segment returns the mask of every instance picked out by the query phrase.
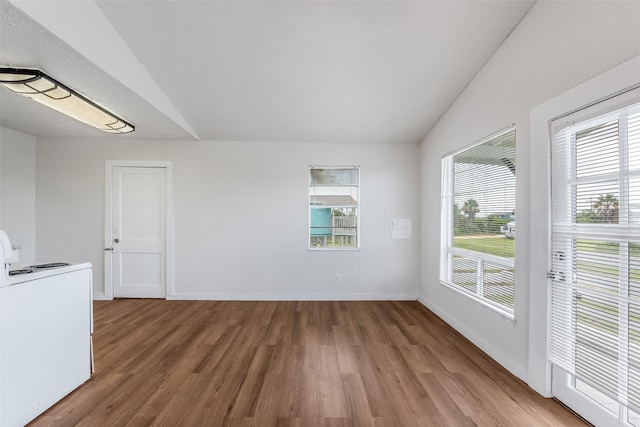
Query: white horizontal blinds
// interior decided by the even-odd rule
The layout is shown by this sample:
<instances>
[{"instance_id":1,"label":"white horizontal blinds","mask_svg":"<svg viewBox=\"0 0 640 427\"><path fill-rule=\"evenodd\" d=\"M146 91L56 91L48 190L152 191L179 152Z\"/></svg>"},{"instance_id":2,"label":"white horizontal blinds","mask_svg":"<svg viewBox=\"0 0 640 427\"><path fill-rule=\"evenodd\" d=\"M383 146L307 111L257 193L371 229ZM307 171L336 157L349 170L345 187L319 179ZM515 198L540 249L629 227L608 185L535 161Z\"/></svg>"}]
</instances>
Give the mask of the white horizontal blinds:
<instances>
[{"instance_id":1,"label":"white horizontal blinds","mask_svg":"<svg viewBox=\"0 0 640 427\"><path fill-rule=\"evenodd\" d=\"M553 182L552 193L552 238L549 301L549 360L581 380L636 411L640 410L640 104L633 104L622 109L578 123L553 123L552 157Z\"/></svg>"},{"instance_id":2,"label":"white horizontal blinds","mask_svg":"<svg viewBox=\"0 0 640 427\"><path fill-rule=\"evenodd\" d=\"M309 201L310 211L309 245L313 248L330 248L337 249L358 247L359 237L358 222L359 208L359 167L310 167Z\"/></svg>"},{"instance_id":3,"label":"white horizontal blinds","mask_svg":"<svg viewBox=\"0 0 640 427\"><path fill-rule=\"evenodd\" d=\"M358 170L356 167L342 168L318 168L312 167L310 170L310 186L319 189L323 187L357 187L359 178L358 174Z\"/></svg>"},{"instance_id":4,"label":"white horizontal blinds","mask_svg":"<svg viewBox=\"0 0 640 427\"><path fill-rule=\"evenodd\" d=\"M628 115L628 122L627 126L628 132L628 148L629 154L628 159L630 171L636 171L640 170L640 113L636 113Z\"/></svg>"},{"instance_id":5,"label":"white horizontal blinds","mask_svg":"<svg viewBox=\"0 0 640 427\"><path fill-rule=\"evenodd\" d=\"M450 285L508 313L513 314L514 292L515 186L515 151L516 133L515 128L511 127L480 143L443 159L443 186L442 190L443 216L442 220L448 234L442 236L443 246L441 280Z\"/></svg>"},{"instance_id":6,"label":"white horizontal blinds","mask_svg":"<svg viewBox=\"0 0 640 427\"><path fill-rule=\"evenodd\" d=\"M640 241L635 240L629 243L628 274L629 286L628 293L629 303L628 307L629 349L628 359L629 371L629 406L637 411L640 406ZM636 111L628 114L627 128L628 166L630 175L628 187L629 191L628 220L629 224L636 227L640 227L640 175L637 175L640 171L640 108Z\"/></svg>"},{"instance_id":7,"label":"white horizontal blinds","mask_svg":"<svg viewBox=\"0 0 640 427\"><path fill-rule=\"evenodd\" d=\"M453 202L453 176L452 172L453 164L453 156L447 156L442 159L441 166L441 234L440 273L440 281L447 283L452 283L452 255L449 250L453 247L453 214L452 210Z\"/></svg>"},{"instance_id":8,"label":"white horizontal blinds","mask_svg":"<svg viewBox=\"0 0 640 427\"><path fill-rule=\"evenodd\" d=\"M629 246L629 286L628 325L629 331L628 344L629 348L628 359L629 370L628 372L629 406L637 412L640 407L640 243L631 243Z\"/></svg>"}]
</instances>

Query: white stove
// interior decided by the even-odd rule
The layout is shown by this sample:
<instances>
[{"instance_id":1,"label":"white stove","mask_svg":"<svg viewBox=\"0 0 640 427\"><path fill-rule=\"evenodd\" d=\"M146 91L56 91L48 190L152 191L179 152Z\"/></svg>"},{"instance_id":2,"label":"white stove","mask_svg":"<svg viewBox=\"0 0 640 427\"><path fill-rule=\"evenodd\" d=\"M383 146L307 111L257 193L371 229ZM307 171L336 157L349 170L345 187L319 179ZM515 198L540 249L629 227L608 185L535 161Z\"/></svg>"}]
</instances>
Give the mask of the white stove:
<instances>
[{"instance_id":1,"label":"white stove","mask_svg":"<svg viewBox=\"0 0 640 427\"><path fill-rule=\"evenodd\" d=\"M0 229L0 427L7 427L25 425L80 385L90 378L91 370L92 294L92 269L90 263L48 263L9 265L8 261L12 255L12 246L6 233Z\"/></svg>"},{"instance_id":2,"label":"white stove","mask_svg":"<svg viewBox=\"0 0 640 427\"><path fill-rule=\"evenodd\" d=\"M12 257L13 253L12 246L8 236L4 231L0 230L0 260L1 264L0 275L0 288L52 276L92 267L90 263L49 262L34 264L10 264L6 261Z\"/></svg>"},{"instance_id":3,"label":"white stove","mask_svg":"<svg viewBox=\"0 0 640 427\"><path fill-rule=\"evenodd\" d=\"M43 278L61 274L65 274L69 272L89 268L91 268L91 263L85 263L51 262L46 263L32 264L11 264L8 268L8 279L0 283L0 287L9 286L34 280L38 280Z\"/></svg>"}]
</instances>

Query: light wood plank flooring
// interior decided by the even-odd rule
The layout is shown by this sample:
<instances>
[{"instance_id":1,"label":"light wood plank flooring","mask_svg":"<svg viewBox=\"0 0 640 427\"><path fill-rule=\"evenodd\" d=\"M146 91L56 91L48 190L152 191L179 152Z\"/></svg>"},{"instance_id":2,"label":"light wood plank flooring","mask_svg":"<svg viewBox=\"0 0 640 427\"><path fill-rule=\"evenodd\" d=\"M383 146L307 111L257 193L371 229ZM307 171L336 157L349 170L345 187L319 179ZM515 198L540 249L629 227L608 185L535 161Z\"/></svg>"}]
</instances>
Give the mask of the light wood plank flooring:
<instances>
[{"instance_id":1,"label":"light wood plank flooring","mask_svg":"<svg viewBox=\"0 0 640 427\"><path fill-rule=\"evenodd\" d=\"M400 426L576 426L585 424L556 402L539 396L417 302L242 302L131 300L95 301L95 329L94 340L96 372L92 379L35 420L33 426Z\"/></svg>"}]
</instances>

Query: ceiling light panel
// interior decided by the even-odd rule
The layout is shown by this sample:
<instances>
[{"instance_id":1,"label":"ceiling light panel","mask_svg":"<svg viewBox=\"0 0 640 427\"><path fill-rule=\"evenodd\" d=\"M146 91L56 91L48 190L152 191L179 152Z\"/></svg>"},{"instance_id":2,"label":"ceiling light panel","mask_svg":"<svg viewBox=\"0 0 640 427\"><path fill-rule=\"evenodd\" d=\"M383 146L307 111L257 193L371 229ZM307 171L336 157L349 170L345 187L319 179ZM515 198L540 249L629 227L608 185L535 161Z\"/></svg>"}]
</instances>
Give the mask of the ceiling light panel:
<instances>
[{"instance_id":1,"label":"ceiling light panel","mask_svg":"<svg viewBox=\"0 0 640 427\"><path fill-rule=\"evenodd\" d=\"M39 70L18 68L0 67L0 85L69 116L75 119L105 132L115 134L121 134L133 132L136 127L71 89Z\"/></svg>"}]
</instances>

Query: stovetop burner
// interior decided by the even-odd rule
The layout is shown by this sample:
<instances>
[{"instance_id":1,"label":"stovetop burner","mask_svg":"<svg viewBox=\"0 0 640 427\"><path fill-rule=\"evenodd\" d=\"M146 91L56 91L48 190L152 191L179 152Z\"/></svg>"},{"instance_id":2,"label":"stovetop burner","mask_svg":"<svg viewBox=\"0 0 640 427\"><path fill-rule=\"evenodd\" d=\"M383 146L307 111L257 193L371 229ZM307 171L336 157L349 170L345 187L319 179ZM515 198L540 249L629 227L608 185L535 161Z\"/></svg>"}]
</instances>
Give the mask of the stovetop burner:
<instances>
[{"instance_id":1,"label":"stovetop burner","mask_svg":"<svg viewBox=\"0 0 640 427\"><path fill-rule=\"evenodd\" d=\"M54 263L49 263L33 265L27 267L27 268L32 269L41 269L54 268L63 267L71 265L70 263L62 262L58 262Z\"/></svg>"},{"instance_id":2,"label":"stovetop burner","mask_svg":"<svg viewBox=\"0 0 640 427\"><path fill-rule=\"evenodd\" d=\"M32 273L41 271L46 269L50 269L64 267L71 265L70 263L62 262L55 262L53 263L48 263L31 265L23 268L9 271L9 276L12 276Z\"/></svg>"},{"instance_id":3,"label":"stovetop burner","mask_svg":"<svg viewBox=\"0 0 640 427\"><path fill-rule=\"evenodd\" d=\"M27 269L22 269L9 271L9 276L19 275L24 274L33 273L34 271L34 270L30 268L25 268Z\"/></svg>"}]
</instances>

